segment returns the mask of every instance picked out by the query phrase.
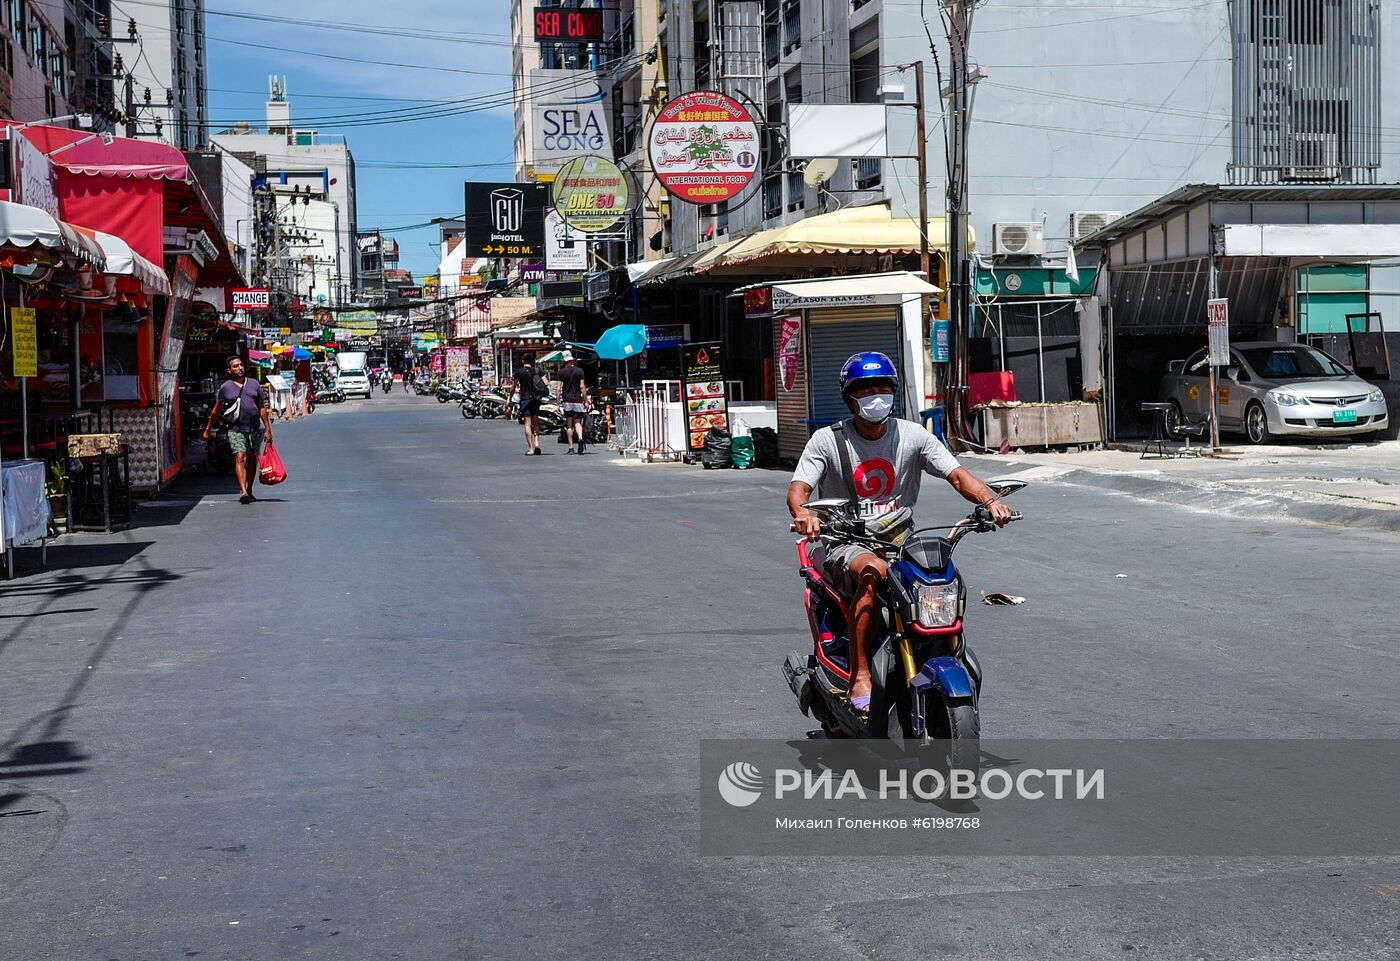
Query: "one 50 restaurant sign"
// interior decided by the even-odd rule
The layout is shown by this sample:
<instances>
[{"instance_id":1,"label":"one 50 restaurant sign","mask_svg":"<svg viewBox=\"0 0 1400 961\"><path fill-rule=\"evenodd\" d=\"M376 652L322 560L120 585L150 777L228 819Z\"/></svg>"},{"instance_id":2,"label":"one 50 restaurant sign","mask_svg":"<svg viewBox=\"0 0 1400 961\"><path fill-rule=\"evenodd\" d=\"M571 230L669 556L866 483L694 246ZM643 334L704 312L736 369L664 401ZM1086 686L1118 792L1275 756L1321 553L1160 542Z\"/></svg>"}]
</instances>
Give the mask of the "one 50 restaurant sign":
<instances>
[{"instance_id":1,"label":"one 50 restaurant sign","mask_svg":"<svg viewBox=\"0 0 1400 961\"><path fill-rule=\"evenodd\" d=\"M678 199L695 204L711 204L731 199L743 191L756 177L759 160L758 127L747 109L737 101L721 93L710 91L696 91L674 98L659 112L648 141L648 155L654 173L670 194Z\"/></svg>"}]
</instances>

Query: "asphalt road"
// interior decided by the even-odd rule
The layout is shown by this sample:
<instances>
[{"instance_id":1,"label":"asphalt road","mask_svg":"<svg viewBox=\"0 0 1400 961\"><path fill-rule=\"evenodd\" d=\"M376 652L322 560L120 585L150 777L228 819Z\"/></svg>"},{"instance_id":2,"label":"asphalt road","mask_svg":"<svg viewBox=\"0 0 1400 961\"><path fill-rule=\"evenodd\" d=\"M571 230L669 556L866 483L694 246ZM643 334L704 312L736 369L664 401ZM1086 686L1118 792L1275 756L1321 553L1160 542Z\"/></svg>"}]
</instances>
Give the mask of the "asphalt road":
<instances>
[{"instance_id":1,"label":"asphalt road","mask_svg":"<svg viewBox=\"0 0 1400 961\"><path fill-rule=\"evenodd\" d=\"M515 425L462 421L453 408L397 394L331 408L277 430L291 480L245 507L224 482L190 481L140 510L142 526L126 534L63 539L42 572L23 554L19 579L0 584L0 959L691 959L1376 959L1400 956L1400 864L1380 859L915 858L709 859L697 856L697 740L708 737L800 738L808 729L778 669L806 633L779 474L620 464L604 453L527 459ZM1395 539L1193 514L1074 486L1044 484L1017 496L1028 519L1011 532L966 543L958 557L971 587L1026 595L1022 608L974 608L970 628L988 674L982 707L985 737L1397 737L1394 583L1400 571ZM960 513L930 479L919 512L929 522Z\"/></svg>"}]
</instances>

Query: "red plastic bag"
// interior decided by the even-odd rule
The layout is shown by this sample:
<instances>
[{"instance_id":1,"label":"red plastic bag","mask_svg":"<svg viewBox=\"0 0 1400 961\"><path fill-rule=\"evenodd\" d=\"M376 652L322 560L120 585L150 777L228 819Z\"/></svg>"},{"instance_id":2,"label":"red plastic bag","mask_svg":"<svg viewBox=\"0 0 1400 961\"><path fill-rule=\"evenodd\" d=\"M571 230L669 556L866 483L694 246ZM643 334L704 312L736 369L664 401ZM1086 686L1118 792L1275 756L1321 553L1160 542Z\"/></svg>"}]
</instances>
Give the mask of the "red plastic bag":
<instances>
[{"instance_id":1,"label":"red plastic bag","mask_svg":"<svg viewBox=\"0 0 1400 961\"><path fill-rule=\"evenodd\" d=\"M269 440L264 446L259 459L259 479L262 484L269 486L279 484L286 480L287 473L282 461L273 443Z\"/></svg>"}]
</instances>

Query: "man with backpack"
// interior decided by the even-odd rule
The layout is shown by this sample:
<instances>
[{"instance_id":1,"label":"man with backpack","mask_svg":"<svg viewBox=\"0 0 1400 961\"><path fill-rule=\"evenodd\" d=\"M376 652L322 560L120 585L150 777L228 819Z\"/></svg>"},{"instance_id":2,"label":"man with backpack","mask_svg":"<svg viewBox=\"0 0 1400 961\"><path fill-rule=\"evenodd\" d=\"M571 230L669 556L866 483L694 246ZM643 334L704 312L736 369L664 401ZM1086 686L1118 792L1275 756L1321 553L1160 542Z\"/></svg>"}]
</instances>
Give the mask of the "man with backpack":
<instances>
[{"instance_id":1,"label":"man with backpack","mask_svg":"<svg viewBox=\"0 0 1400 961\"><path fill-rule=\"evenodd\" d=\"M226 365L229 376L218 389L208 422L202 438L208 446L215 425L220 422L228 431L230 446L235 458L235 474L241 490L240 503L246 505L257 500L251 491L258 472L258 461L264 439L271 443L272 436L267 393L257 381L246 377L243 359L235 355L228 358Z\"/></svg>"},{"instance_id":2,"label":"man with backpack","mask_svg":"<svg viewBox=\"0 0 1400 961\"><path fill-rule=\"evenodd\" d=\"M526 456L538 456L542 454L539 444L539 429L538 413L541 400L548 392L548 384L537 374L533 361L533 355L526 355L523 363L516 373L515 379L520 399L518 413L519 422L523 425L527 447Z\"/></svg>"}]
</instances>

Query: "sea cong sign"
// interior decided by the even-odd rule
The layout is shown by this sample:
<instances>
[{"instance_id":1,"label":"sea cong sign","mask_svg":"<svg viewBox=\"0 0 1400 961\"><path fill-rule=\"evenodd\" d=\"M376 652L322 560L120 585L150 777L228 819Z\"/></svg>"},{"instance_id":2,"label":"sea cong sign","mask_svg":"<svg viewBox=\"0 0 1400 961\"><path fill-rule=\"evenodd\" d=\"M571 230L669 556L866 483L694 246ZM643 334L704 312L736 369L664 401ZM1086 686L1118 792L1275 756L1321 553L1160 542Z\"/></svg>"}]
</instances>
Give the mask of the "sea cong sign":
<instances>
[{"instance_id":1,"label":"sea cong sign","mask_svg":"<svg viewBox=\"0 0 1400 961\"><path fill-rule=\"evenodd\" d=\"M674 98L659 112L648 139L648 156L655 177L674 198L694 204L713 204L731 199L743 191L757 176L759 164L759 142L757 125L747 108L734 99L716 91L694 91Z\"/></svg>"}]
</instances>

